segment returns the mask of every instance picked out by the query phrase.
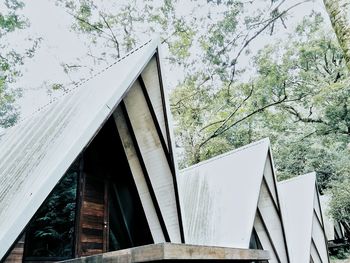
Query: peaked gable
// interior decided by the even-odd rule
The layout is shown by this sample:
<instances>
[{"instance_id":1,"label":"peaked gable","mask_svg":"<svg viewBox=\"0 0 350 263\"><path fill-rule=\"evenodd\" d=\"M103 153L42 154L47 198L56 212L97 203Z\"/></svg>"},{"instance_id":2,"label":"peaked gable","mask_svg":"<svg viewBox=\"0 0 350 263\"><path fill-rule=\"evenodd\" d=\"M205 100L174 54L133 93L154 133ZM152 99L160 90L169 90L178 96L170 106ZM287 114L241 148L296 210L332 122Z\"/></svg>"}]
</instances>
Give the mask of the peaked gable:
<instances>
[{"instance_id":1,"label":"peaked gable","mask_svg":"<svg viewBox=\"0 0 350 263\"><path fill-rule=\"evenodd\" d=\"M327 243L324 231L324 226L319 198L316 182L316 173L310 173L284 181L278 183L278 186L281 198L282 215L285 223L287 243L290 250L291 260L292 263L302 263L310 262L310 257L315 262L329 262L327 247Z\"/></svg>"},{"instance_id":2,"label":"peaked gable","mask_svg":"<svg viewBox=\"0 0 350 263\"><path fill-rule=\"evenodd\" d=\"M252 233L257 237L262 249L269 250L272 255L271 262L289 262L280 210L277 187L269 147L269 141L265 139L203 162L181 171L179 182L180 186L181 205L183 217L185 238L188 243L194 244L245 248L249 248Z\"/></svg>"},{"instance_id":3,"label":"peaked gable","mask_svg":"<svg viewBox=\"0 0 350 263\"><path fill-rule=\"evenodd\" d=\"M327 194L325 194L320 196L321 207L322 209L322 214L327 241L335 242L339 242L340 240L344 240L348 235L349 237L349 226L343 222L335 221L329 213L331 196Z\"/></svg>"},{"instance_id":4,"label":"peaked gable","mask_svg":"<svg viewBox=\"0 0 350 263\"><path fill-rule=\"evenodd\" d=\"M264 250L270 250L270 256L271 258L269 262L289 262L289 258L285 235L285 232L282 218L276 180L273 169L272 157L270 153L269 153L266 159L263 178L261 185L254 225L254 229Z\"/></svg>"},{"instance_id":5,"label":"peaked gable","mask_svg":"<svg viewBox=\"0 0 350 263\"><path fill-rule=\"evenodd\" d=\"M255 214L256 210L265 161L268 149L268 145L267 141L262 141L237 150L214 158L203 162L181 171L179 182L179 186L182 205L185 237L187 243L191 244L234 247L241 248L248 248ZM205 201L209 202L203 202L203 197Z\"/></svg>"},{"instance_id":6,"label":"peaked gable","mask_svg":"<svg viewBox=\"0 0 350 263\"><path fill-rule=\"evenodd\" d=\"M7 130L1 141L0 148L0 256L1 259L23 230L39 207L75 159L91 141L106 121L113 113L122 100L129 119L129 131L134 132L136 145L141 149L141 160L148 156L143 147L149 147L156 142L152 141L145 145L141 143L146 141L140 137L139 121L148 121L145 116L138 118L137 113L132 113L132 102L137 99L135 95L130 95L135 89L139 90L141 80L144 87L142 100L150 101L148 114L152 116L154 128L158 133L158 138L165 147L153 150L168 163L162 167L167 171L160 178L157 170L151 170L155 163L150 160L144 162L145 169L149 172L150 182L142 193L142 183L136 184L141 198L153 191L152 205L144 201L143 206L152 229L155 241L162 241L181 242L181 220L178 213L177 189L170 136L167 120L167 115L160 73L158 54L158 40L153 40L134 50L111 66L69 92L69 96L57 100L41 110L30 118ZM152 224L155 212L154 206L158 207L157 219L162 218L164 227L159 227L160 222ZM158 228L162 228L162 233L156 234ZM153 133L149 130L148 135L155 137Z\"/></svg>"}]
</instances>

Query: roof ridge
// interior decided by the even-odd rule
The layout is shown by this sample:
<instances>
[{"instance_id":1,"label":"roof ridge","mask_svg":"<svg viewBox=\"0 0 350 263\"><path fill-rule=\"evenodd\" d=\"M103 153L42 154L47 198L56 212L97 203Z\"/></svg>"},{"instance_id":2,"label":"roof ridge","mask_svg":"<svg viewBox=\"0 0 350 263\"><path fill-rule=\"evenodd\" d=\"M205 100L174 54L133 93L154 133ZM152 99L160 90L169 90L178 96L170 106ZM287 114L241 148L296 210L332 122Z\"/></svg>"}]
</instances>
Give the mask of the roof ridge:
<instances>
[{"instance_id":1,"label":"roof ridge","mask_svg":"<svg viewBox=\"0 0 350 263\"><path fill-rule=\"evenodd\" d=\"M282 181L279 181L278 184L283 184L293 181L297 181L305 178L306 177L310 177L308 176L314 175L316 180L316 172L314 171L300 175L295 176Z\"/></svg>"},{"instance_id":2,"label":"roof ridge","mask_svg":"<svg viewBox=\"0 0 350 263\"><path fill-rule=\"evenodd\" d=\"M268 137L264 138L246 145L240 147L229 151L225 153L221 154L206 160L202 161L198 163L185 168L180 170L180 173L194 168L197 167L199 167L210 162L223 158L231 154L239 152L255 146L263 143L267 141L270 146L270 141Z\"/></svg>"},{"instance_id":3,"label":"roof ridge","mask_svg":"<svg viewBox=\"0 0 350 263\"><path fill-rule=\"evenodd\" d=\"M151 42L152 40L153 39L149 39L149 40L127 53L123 56L118 59L114 62L97 72L91 76L87 78L82 80L75 84L70 88L64 91L61 95L54 98L52 100L40 107L35 110L25 118L19 120L15 125L10 127L6 129L0 133L0 138L2 137L9 131L13 128L19 125L25 121L31 118L37 114L44 110L52 104L69 94L76 89L84 84L98 76L107 70L121 61L125 59Z\"/></svg>"}]
</instances>

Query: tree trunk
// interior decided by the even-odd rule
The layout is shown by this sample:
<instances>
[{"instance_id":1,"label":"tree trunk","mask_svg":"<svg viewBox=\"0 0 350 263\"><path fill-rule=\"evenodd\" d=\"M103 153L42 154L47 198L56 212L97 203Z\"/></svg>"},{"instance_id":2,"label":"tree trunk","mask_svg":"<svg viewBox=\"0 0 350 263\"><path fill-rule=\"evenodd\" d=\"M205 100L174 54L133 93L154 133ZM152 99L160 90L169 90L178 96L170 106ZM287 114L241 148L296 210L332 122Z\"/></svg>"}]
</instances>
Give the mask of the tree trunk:
<instances>
[{"instance_id":1,"label":"tree trunk","mask_svg":"<svg viewBox=\"0 0 350 263\"><path fill-rule=\"evenodd\" d=\"M350 0L323 0L334 30L336 34L338 41L343 51L347 67L350 71Z\"/></svg>"}]
</instances>

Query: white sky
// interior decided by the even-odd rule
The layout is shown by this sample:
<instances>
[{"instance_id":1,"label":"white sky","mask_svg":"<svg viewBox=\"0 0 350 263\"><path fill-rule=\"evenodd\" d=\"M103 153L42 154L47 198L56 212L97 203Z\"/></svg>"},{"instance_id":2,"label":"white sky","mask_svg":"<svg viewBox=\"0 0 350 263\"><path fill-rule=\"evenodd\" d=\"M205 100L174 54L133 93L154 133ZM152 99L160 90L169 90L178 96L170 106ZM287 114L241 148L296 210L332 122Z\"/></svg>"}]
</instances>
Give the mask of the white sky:
<instances>
[{"instance_id":1,"label":"white sky","mask_svg":"<svg viewBox=\"0 0 350 263\"><path fill-rule=\"evenodd\" d=\"M63 9L56 6L53 1L43 0L37 0L33 1L25 1L26 5L22 12L29 20L31 24L29 29L29 34L34 37L37 36L43 37L40 47L32 59L27 60L23 74L16 84L16 86L24 88L23 97L17 101L22 111L22 119L30 115L43 105L47 103L50 98L45 88L40 88L43 82L54 83L56 82L63 83L71 81L60 65L62 61L69 61L73 58L86 55L86 51L83 40L71 30L72 19ZM287 23L288 27L287 30L282 31L276 36L272 37L268 36L261 37L251 44L251 49L255 51L272 42L287 36L287 34L293 32L296 25L302 20L304 16L309 14L312 10L324 12L322 0L315 0L314 2L306 3L294 9ZM173 86L177 81L178 72L174 74L174 69L170 70L169 66L163 62L163 70L167 86ZM184 8L184 14L188 3L186 0L182 0L178 6ZM249 63L248 58L242 55L240 63L244 65ZM287 0L287 7L298 1L296 0ZM82 72L81 75L87 74L86 72ZM14 41L18 41L15 36ZM260 0L256 0L257 4Z\"/></svg>"}]
</instances>

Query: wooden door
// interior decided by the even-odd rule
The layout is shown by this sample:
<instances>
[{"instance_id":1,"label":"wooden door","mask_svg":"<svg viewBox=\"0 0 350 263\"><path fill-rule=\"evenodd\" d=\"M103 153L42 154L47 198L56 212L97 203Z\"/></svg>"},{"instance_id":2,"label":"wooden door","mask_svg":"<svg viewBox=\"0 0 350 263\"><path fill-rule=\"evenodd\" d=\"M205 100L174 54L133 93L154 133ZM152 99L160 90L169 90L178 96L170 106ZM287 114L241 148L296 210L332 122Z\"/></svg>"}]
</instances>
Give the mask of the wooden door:
<instances>
[{"instance_id":1,"label":"wooden door","mask_svg":"<svg viewBox=\"0 0 350 263\"><path fill-rule=\"evenodd\" d=\"M77 256L80 257L107 252L108 242L108 209L107 198L108 194L107 181L103 178L99 178L85 174L82 179L82 187L80 209L79 213L80 217L78 225L77 246Z\"/></svg>"}]
</instances>

